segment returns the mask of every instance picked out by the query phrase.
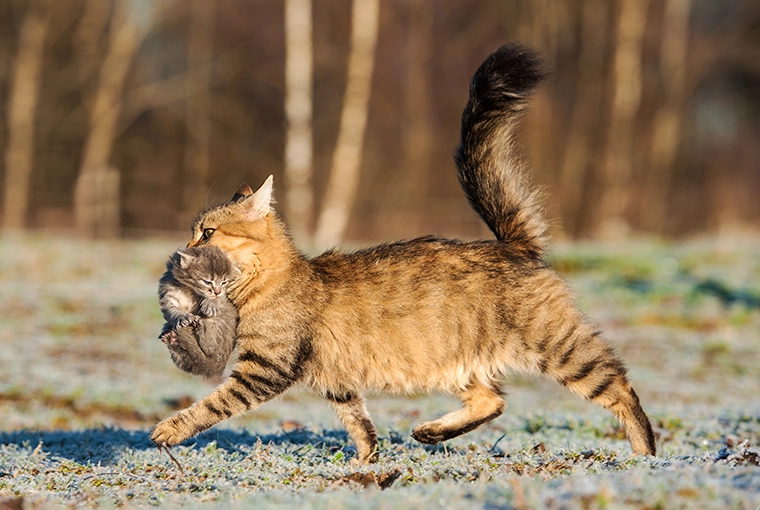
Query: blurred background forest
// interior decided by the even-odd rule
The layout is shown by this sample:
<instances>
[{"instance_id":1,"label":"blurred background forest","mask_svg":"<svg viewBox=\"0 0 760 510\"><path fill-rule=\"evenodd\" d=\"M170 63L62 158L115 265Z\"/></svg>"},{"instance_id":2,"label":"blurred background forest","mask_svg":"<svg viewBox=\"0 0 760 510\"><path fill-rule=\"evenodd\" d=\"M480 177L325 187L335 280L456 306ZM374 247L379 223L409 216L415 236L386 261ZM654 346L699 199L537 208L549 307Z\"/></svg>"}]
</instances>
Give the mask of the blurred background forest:
<instances>
[{"instance_id":1,"label":"blurred background forest","mask_svg":"<svg viewBox=\"0 0 760 510\"><path fill-rule=\"evenodd\" d=\"M760 1L747 0L5 0L0 3L0 217L4 230L59 229L95 237L141 236L186 231L196 211L229 198L243 180L255 187L273 173L278 204L301 246L393 239L433 233L469 238L488 234L458 189L452 158L471 75L487 54L505 42L520 40L541 50L554 72L535 98L521 129L520 141L536 182L544 187L555 238L615 238L638 234L674 237L759 228L760 218Z\"/></svg>"}]
</instances>

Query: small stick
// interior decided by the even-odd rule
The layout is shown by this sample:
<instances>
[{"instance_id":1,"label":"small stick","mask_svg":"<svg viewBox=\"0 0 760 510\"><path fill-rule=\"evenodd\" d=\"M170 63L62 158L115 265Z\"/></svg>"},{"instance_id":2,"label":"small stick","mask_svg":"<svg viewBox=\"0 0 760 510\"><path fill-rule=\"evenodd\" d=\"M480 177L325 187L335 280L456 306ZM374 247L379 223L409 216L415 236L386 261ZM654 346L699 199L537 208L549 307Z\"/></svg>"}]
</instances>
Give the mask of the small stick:
<instances>
[{"instance_id":1,"label":"small stick","mask_svg":"<svg viewBox=\"0 0 760 510\"><path fill-rule=\"evenodd\" d=\"M503 434L497 439L489 450L489 453L491 453L495 452L496 447L501 440L508 434L506 432Z\"/></svg>"},{"instance_id":2,"label":"small stick","mask_svg":"<svg viewBox=\"0 0 760 510\"><path fill-rule=\"evenodd\" d=\"M173 462L178 468L183 476L185 475L184 469L171 452L168 445L165 443L161 443L163 444L157 445L160 452L161 451L165 451Z\"/></svg>"}]
</instances>

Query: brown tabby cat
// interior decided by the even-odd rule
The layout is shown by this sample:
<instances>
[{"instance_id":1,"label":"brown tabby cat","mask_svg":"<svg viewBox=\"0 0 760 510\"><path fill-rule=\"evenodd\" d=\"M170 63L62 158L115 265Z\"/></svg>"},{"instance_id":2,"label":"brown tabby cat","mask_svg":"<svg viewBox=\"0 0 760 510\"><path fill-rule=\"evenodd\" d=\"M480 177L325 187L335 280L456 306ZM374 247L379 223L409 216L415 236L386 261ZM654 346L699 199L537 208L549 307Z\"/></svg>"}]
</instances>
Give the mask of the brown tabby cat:
<instances>
[{"instance_id":1,"label":"brown tabby cat","mask_svg":"<svg viewBox=\"0 0 760 510\"><path fill-rule=\"evenodd\" d=\"M376 460L377 438L361 396L369 389L403 393L438 390L458 395L464 408L416 427L411 435L420 442L432 444L463 434L500 415L505 408L499 376L510 369L542 375L560 383L575 394L611 410L624 425L634 452L655 455L655 441L650 424L626 376L625 368L610 346L577 308L568 287L543 261L545 226L536 192L531 190L514 154L512 139L516 116L524 109L529 93L545 76L538 56L520 45L506 45L490 55L475 74L462 121L461 144L456 154L460 183L470 203L497 236L495 241L464 242L434 237L382 245L352 253L329 252L309 260L297 250L277 214L271 209L272 177L255 194L244 184L230 202L210 209L197 217L189 246L215 245L225 250L242 273L227 293L240 312L238 331L239 361L230 378L210 395L155 426L150 438L161 446L173 446L233 415L249 411L298 383L311 387L330 401L355 443L360 463Z\"/></svg>"}]
</instances>

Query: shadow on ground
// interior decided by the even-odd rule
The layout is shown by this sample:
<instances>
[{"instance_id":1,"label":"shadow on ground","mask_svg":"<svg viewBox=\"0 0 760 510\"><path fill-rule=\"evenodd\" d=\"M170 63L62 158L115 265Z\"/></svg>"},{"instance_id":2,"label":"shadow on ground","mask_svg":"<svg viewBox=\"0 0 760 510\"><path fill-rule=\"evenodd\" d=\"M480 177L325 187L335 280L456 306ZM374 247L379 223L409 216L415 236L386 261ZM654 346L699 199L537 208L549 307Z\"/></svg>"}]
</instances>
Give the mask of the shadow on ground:
<instances>
[{"instance_id":1,"label":"shadow on ground","mask_svg":"<svg viewBox=\"0 0 760 510\"><path fill-rule=\"evenodd\" d=\"M125 449L140 450L155 449L156 445L149 440L149 431L133 431L114 428L98 428L75 431L38 431L28 430L8 432L0 432L0 448L4 445L16 445L20 448L35 448L41 445L39 449L51 458L67 459L82 464L90 463L105 466L118 463L119 452ZM182 445L203 448L212 443L230 452L250 452L251 448L258 444L267 445L271 443L278 446L291 445L295 446L310 445L321 448L345 449L348 440L346 432L342 430L324 430L318 433L305 428L292 431L261 435L252 434L246 431L223 429L216 429L186 441Z\"/></svg>"}]
</instances>

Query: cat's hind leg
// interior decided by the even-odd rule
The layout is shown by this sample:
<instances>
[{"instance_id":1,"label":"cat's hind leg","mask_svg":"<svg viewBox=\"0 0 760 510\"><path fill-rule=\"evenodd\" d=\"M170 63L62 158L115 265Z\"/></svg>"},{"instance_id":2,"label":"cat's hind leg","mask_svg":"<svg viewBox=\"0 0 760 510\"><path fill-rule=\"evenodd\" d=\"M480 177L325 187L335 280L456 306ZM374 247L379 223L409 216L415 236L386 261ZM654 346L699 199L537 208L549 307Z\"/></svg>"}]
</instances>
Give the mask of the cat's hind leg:
<instances>
[{"instance_id":1,"label":"cat's hind leg","mask_svg":"<svg viewBox=\"0 0 760 510\"><path fill-rule=\"evenodd\" d=\"M421 443L434 444L450 439L470 431L502 414L506 405L496 385L485 385L477 381L473 381L458 396L464 405L462 409L449 413L434 421L422 423L413 430L412 437Z\"/></svg>"},{"instance_id":2,"label":"cat's hind leg","mask_svg":"<svg viewBox=\"0 0 760 510\"><path fill-rule=\"evenodd\" d=\"M375 462L377 458L377 434L367 412L363 398L351 393L339 395L329 393L324 396L328 399L356 446L358 463L365 464Z\"/></svg>"},{"instance_id":3,"label":"cat's hind leg","mask_svg":"<svg viewBox=\"0 0 760 510\"><path fill-rule=\"evenodd\" d=\"M591 401L611 411L623 424L634 452L641 454L656 455L655 439L651 425L626 375L626 369L609 344L601 338L599 332L594 329L590 334L588 326L574 326L560 340L549 347L538 362L537 369L545 375L555 380L580 397Z\"/></svg>"},{"instance_id":4,"label":"cat's hind leg","mask_svg":"<svg viewBox=\"0 0 760 510\"><path fill-rule=\"evenodd\" d=\"M648 417L642 408L638 397L629 382L625 374L625 369L620 362L604 362L593 359L585 364L578 373L566 377L559 381L576 394L597 404L611 411L623 425L634 452L639 454L656 455L655 438Z\"/></svg>"}]
</instances>

